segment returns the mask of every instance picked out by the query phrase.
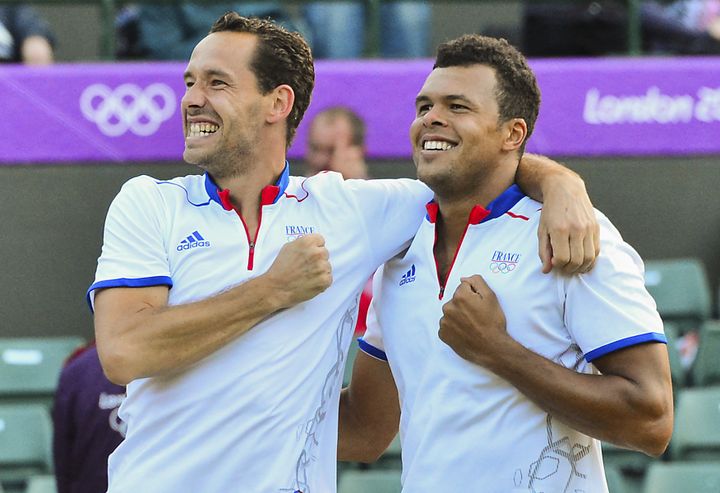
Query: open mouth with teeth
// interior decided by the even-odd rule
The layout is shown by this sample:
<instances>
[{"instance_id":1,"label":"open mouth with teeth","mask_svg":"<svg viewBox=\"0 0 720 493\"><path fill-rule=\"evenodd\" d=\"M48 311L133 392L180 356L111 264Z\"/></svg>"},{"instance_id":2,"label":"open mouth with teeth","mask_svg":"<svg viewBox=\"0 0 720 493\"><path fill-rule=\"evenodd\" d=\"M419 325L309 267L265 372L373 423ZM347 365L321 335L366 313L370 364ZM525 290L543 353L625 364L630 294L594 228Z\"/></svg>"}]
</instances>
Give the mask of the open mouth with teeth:
<instances>
[{"instance_id":1,"label":"open mouth with teeth","mask_svg":"<svg viewBox=\"0 0 720 493\"><path fill-rule=\"evenodd\" d=\"M187 137L198 137L207 136L215 133L219 128L219 126L211 123L190 123L188 126Z\"/></svg>"},{"instance_id":2,"label":"open mouth with teeth","mask_svg":"<svg viewBox=\"0 0 720 493\"><path fill-rule=\"evenodd\" d=\"M431 140L423 142L422 149L428 151L426 150L435 151L446 151L455 148L457 144L452 144L446 141Z\"/></svg>"}]
</instances>

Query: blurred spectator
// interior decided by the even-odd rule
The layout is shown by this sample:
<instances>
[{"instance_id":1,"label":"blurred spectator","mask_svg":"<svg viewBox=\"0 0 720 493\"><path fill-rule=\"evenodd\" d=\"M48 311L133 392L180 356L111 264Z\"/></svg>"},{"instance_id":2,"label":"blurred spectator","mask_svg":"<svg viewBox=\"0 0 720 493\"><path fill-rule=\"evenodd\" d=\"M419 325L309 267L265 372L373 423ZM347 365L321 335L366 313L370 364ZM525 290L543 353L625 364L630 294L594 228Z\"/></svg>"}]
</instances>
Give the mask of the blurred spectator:
<instances>
[{"instance_id":1,"label":"blurred spectator","mask_svg":"<svg viewBox=\"0 0 720 493\"><path fill-rule=\"evenodd\" d=\"M654 53L697 54L720 54L720 0L677 0L670 2L647 1L643 3L641 12L643 28L643 35L647 40L645 50Z\"/></svg>"},{"instance_id":2,"label":"blurred spectator","mask_svg":"<svg viewBox=\"0 0 720 493\"><path fill-rule=\"evenodd\" d=\"M328 1L326 2L311 2L303 7L303 13L312 33L312 47L315 58L348 59L361 57L364 52L367 14L365 1ZM429 33L431 32L431 5L426 1L394 1L382 0L380 8L380 55L385 58L415 58L428 56Z\"/></svg>"},{"instance_id":3,"label":"blurred spectator","mask_svg":"<svg viewBox=\"0 0 720 493\"><path fill-rule=\"evenodd\" d=\"M184 2L173 4L151 5L131 5L120 11L116 20L117 42L116 55L120 58L135 58L157 60L187 60L196 44L208 34L209 28L217 18L227 11L234 10L245 16L269 18L289 29L307 35L307 29L303 27L302 20L294 19L276 2L249 2L201 3Z\"/></svg>"},{"instance_id":4,"label":"blurred spectator","mask_svg":"<svg viewBox=\"0 0 720 493\"><path fill-rule=\"evenodd\" d=\"M349 108L338 106L323 110L314 117L310 125L305 160L310 175L326 170L339 171L345 179L368 177L367 168L365 161L365 123L358 115Z\"/></svg>"},{"instance_id":5,"label":"blurred spectator","mask_svg":"<svg viewBox=\"0 0 720 493\"><path fill-rule=\"evenodd\" d=\"M323 110L315 115L310 125L305 160L307 167L307 174L311 175L327 170L340 172L345 179L368 179L368 172L365 158L366 148L365 143L366 127L365 123L359 115L349 108L341 106L335 106ZM359 311L355 331L357 335L362 335L366 329L366 318L372 295L372 279L365 284L359 300Z\"/></svg>"},{"instance_id":6,"label":"blurred spectator","mask_svg":"<svg viewBox=\"0 0 720 493\"><path fill-rule=\"evenodd\" d=\"M614 0L561 3L527 3L524 8L523 29L523 52L528 56L594 56L626 53L628 46L628 16L626 2ZM720 0L684 0L664 1L646 0L641 3L640 13L643 52L665 54L711 54L720 53Z\"/></svg>"},{"instance_id":7,"label":"blurred spectator","mask_svg":"<svg viewBox=\"0 0 720 493\"><path fill-rule=\"evenodd\" d=\"M32 65L47 65L53 62L54 39L48 23L31 7L23 4L10 4L8 5L0 5L0 62L21 63Z\"/></svg>"},{"instance_id":8,"label":"blurred spectator","mask_svg":"<svg viewBox=\"0 0 720 493\"><path fill-rule=\"evenodd\" d=\"M52 414L54 430L53 454L57 487L57 493L104 493L107 489L107 459L124 438L126 425L118 418L118 409L125 397L125 388L112 383L104 376L95 345L91 344L79 350L69 358L61 373L57 390Z\"/></svg>"}]
</instances>

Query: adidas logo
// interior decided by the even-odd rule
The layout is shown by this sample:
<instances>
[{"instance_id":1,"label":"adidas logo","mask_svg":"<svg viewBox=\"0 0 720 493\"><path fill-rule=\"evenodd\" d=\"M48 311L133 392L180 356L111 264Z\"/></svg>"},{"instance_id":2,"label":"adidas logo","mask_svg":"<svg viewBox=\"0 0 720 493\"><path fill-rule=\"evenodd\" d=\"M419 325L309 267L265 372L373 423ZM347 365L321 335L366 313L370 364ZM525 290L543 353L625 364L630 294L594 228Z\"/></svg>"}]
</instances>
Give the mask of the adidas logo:
<instances>
[{"instance_id":1,"label":"adidas logo","mask_svg":"<svg viewBox=\"0 0 720 493\"><path fill-rule=\"evenodd\" d=\"M411 269L406 272L401 278L399 285L402 286L405 284L410 283L415 281L415 275L416 269L414 264L412 264Z\"/></svg>"},{"instance_id":2,"label":"adidas logo","mask_svg":"<svg viewBox=\"0 0 720 493\"><path fill-rule=\"evenodd\" d=\"M205 240L202 236L198 231L194 231L193 233L182 240L176 248L177 251L189 250L193 248L206 247L210 247L210 241Z\"/></svg>"}]
</instances>

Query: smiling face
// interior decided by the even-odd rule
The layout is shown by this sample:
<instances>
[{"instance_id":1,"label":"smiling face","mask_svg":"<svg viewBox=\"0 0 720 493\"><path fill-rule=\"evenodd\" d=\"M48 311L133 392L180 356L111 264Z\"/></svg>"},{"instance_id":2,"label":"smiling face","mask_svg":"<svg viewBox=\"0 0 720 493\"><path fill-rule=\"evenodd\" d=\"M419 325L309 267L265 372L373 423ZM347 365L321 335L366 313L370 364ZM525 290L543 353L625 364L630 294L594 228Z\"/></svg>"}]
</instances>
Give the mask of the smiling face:
<instances>
[{"instance_id":1,"label":"smiling face","mask_svg":"<svg viewBox=\"0 0 720 493\"><path fill-rule=\"evenodd\" d=\"M505 164L506 153L503 149L503 144L508 134L507 124L499 122L495 70L486 65L475 64L467 66L457 66L434 69L428 77L416 99L416 117L411 126L410 133L418 178L429 186L437 195L446 196L472 194L479 184L495 170Z\"/></svg>"},{"instance_id":2,"label":"smiling face","mask_svg":"<svg viewBox=\"0 0 720 493\"><path fill-rule=\"evenodd\" d=\"M217 32L209 35L200 42L193 51L185 72L186 93L182 99L183 125L185 140L185 149L183 156L186 162L197 165L206 170L216 179L243 173L253 161L252 156L258 153L265 121L265 113L271 102L271 97L260 92L255 75L249 68L258 40L254 34L234 32Z\"/></svg>"}]
</instances>

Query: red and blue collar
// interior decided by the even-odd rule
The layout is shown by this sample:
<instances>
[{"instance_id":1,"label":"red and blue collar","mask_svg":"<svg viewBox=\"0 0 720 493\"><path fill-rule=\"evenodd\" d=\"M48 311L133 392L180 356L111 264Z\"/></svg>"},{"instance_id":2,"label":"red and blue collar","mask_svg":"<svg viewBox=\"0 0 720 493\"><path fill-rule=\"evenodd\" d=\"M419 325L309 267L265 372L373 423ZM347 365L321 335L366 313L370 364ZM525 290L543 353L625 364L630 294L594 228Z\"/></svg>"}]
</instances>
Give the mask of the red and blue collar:
<instances>
[{"instance_id":1,"label":"red and blue collar","mask_svg":"<svg viewBox=\"0 0 720 493\"><path fill-rule=\"evenodd\" d=\"M285 166L280 176L274 185L269 185L263 188L261 192L261 205L268 205L276 203L285 191L289 183L289 164L286 160ZM210 199L222 206L226 210L234 210L230 200L230 191L227 189L221 190L207 171L205 174L205 187Z\"/></svg>"},{"instance_id":2,"label":"red and blue collar","mask_svg":"<svg viewBox=\"0 0 720 493\"><path fill-rule=\"evenodd\" d=\"M500 217L506 213L525 196L525 195L516 184L513 184L501 194L488 204L487 208L480 205L476 205L471 209L468 220L468 224L475 225ZM431 223L435 223L439 212L439 205L433 200L426 205L427 212L426 219Z\"/></svg>"}]
</instances>

